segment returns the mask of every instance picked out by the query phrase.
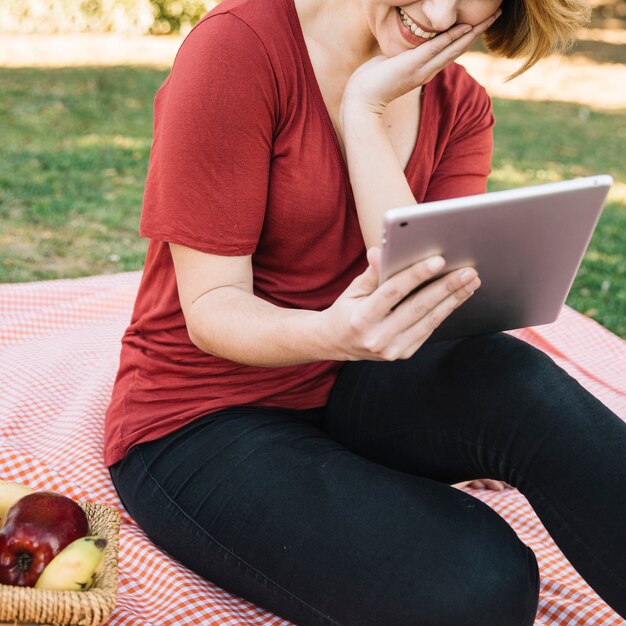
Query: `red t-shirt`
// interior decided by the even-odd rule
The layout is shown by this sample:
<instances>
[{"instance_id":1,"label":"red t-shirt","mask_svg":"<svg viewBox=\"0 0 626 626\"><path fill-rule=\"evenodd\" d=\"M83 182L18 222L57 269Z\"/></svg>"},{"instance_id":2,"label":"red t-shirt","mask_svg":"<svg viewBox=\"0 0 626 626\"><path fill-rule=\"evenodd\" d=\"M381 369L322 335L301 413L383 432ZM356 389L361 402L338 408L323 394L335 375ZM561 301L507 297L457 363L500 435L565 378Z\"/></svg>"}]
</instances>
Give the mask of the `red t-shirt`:
<instances>
[{"instance_id":1,"label":"red t-shirt","mask_svg":"<svg viewBox=\"0 0 626 626\"><path fill-rule=\"evenodd\" d=\"M119 369L105 423L105 462L109 465L121 459L133 444L158 438L207 413L238 405L255 405L308 408L325 405L341 362L327 361L276 368L251 367L206 354L191 343L182 314L168 241L206 252L223 255L252 255L255 295L282 307L324 310L366 266L365 252L346 166L309 57L293 1L225 0L199 23L182 44L170 74L156 95L154 134L139 234L150 239L143 274L130 324L123 337ZM417 144L404 172L418 202L485 192L490 167L493 120L489 96L459 65L452 65L435 77L424 89Z\"/></svg>"}]
</instances>

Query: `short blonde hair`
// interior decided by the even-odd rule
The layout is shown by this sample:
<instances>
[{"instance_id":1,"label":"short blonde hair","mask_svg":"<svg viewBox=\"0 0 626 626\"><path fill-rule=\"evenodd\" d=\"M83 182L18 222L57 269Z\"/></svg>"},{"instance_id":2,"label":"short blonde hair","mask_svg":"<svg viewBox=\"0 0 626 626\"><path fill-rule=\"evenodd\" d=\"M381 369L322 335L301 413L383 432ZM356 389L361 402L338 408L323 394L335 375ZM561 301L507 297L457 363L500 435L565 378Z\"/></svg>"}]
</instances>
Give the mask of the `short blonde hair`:
<instances>
[{"instance_id":1,"label":"short blonde hair","mask_svg":"<svg viewBox=\"0 0 626 626\"><path fill-rule=\"evenodd\" d=\"M525 62L509 79L517 76L531 67L540 60L552 52L569 48L574 41L578 30L589 21L591 13L590 5L585 0L504 0L501 6L502 14L485 35L485 44L490 51L508 58L526 57Z\"/></svg>"}]
</instances>

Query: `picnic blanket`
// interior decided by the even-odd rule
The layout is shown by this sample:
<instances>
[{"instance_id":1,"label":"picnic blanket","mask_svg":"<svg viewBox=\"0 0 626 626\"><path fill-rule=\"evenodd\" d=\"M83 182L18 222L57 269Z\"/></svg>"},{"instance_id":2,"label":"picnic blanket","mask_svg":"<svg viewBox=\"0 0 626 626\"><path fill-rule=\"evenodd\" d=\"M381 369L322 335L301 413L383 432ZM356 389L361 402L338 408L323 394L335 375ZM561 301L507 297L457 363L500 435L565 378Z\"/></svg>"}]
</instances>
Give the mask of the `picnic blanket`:
<instances>
[{"instance_id":1,"label":"picnic blanket","mask_svg":"<svg viewBox=\"0 0 626 626\"><path fill-rule=\"evenodd\" d=\"M224 591L187 570L152 544L122 508L102 459L104 414L118 365L121 337L128 323L141 273L134 272L76 279L0 285L0 479L19 481L33 488L55 490L77 500L106 503L116 507L123 515L120 536L120 573L117 605L108 622L108 626L137 625L177 626L191 624L288 626L288 622ZM615 626L626 623L595 594L560 552L526 500L517 490L493 491L478 489L467 489L502 515L537 556L541 577L541 596L535 625L568 626ZM543 350L617 414L626 421L626 343L586 317L566 307L555 324L511 333Z\"/></svg>"}]
</instances>

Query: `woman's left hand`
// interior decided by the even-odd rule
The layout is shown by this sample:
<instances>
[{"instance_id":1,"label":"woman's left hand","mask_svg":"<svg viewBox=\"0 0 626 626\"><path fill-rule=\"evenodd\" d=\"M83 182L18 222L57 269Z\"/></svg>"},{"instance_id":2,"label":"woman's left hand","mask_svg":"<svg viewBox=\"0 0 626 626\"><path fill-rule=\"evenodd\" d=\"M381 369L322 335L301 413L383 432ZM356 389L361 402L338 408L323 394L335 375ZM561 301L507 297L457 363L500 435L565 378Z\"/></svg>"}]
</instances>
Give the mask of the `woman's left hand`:
<instances>
[{"instance_id":1,"label":"woman's left hand","mask_svg":"<svg viewBox=\"0 0 626 626\"><path fill-rule=\"evenodd\" d=\"M428 42L389 58L382 55L374 57L359 67L351 76L346 86L341 106L342 120L346 114L351 114L353 106L381 116L388 104L397 98L429 82L433 77L467 50L495 21L502 11L498 10L495 14L473 27L466 24L459 24L440 34Z\"/></svg>"},{"instance_id":2,"label":"woman's left hand","mask_svg":"<svg viewBox=\"0 0 626 626\"><path fill-rule=\"evenodd\" d=\"M506 489L512 489L513 487L509 485L505 482L491 479L475 479L477 480L468 481L451 485L460 489L466 487L475 488L479 489L484 488L492 490L499 491Z\"/></svg>"}]
</instances>

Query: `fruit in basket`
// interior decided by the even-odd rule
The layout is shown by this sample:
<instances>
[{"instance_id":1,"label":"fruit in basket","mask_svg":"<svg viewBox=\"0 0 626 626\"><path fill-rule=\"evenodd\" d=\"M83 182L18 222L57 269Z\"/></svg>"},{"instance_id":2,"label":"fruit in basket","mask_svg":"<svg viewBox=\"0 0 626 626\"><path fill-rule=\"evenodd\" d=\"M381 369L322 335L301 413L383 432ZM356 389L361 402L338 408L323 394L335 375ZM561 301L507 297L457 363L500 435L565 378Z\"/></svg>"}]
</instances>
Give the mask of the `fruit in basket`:
<instances>
[{"instance_id":1,"label":"fruit in basket","mask_svg":"<svg viewBox=\"0 0 626 626\"><path fill-rule=\"evenodd\" d=\"M47 564L70 543L89 534L89 525L85 512L76 502L62 495L51 492L34 492L20 498L8 511L3 528L0 531L0 583L22 586L34 586Z\"/></svg>"},{"instance_id":2,"label":"fruit in basket","mask_svg":"<svg viewBox=\"0 0 626 626\"><path fill-rule=\"evenodd\" d=\"M70 590L79 591L88 590L92 585L96 575L101 568L104 558L104 553L107 543L105 538L97 536L86 536L73 541L51 560L45 568L35 584L35 588L54 590Z\"/></svg>"},{"instance_id":3,"label":"fruit in basket","mask_svg":"<svg viewBox=\"0 0 626 626\"><path fill-rule=\"evenodd\" d=\"M0 525L5 516L8 511L20 498L33 492L33 490L26 486L19 483L0 480Z\"/></svg>"}]
</instances>

